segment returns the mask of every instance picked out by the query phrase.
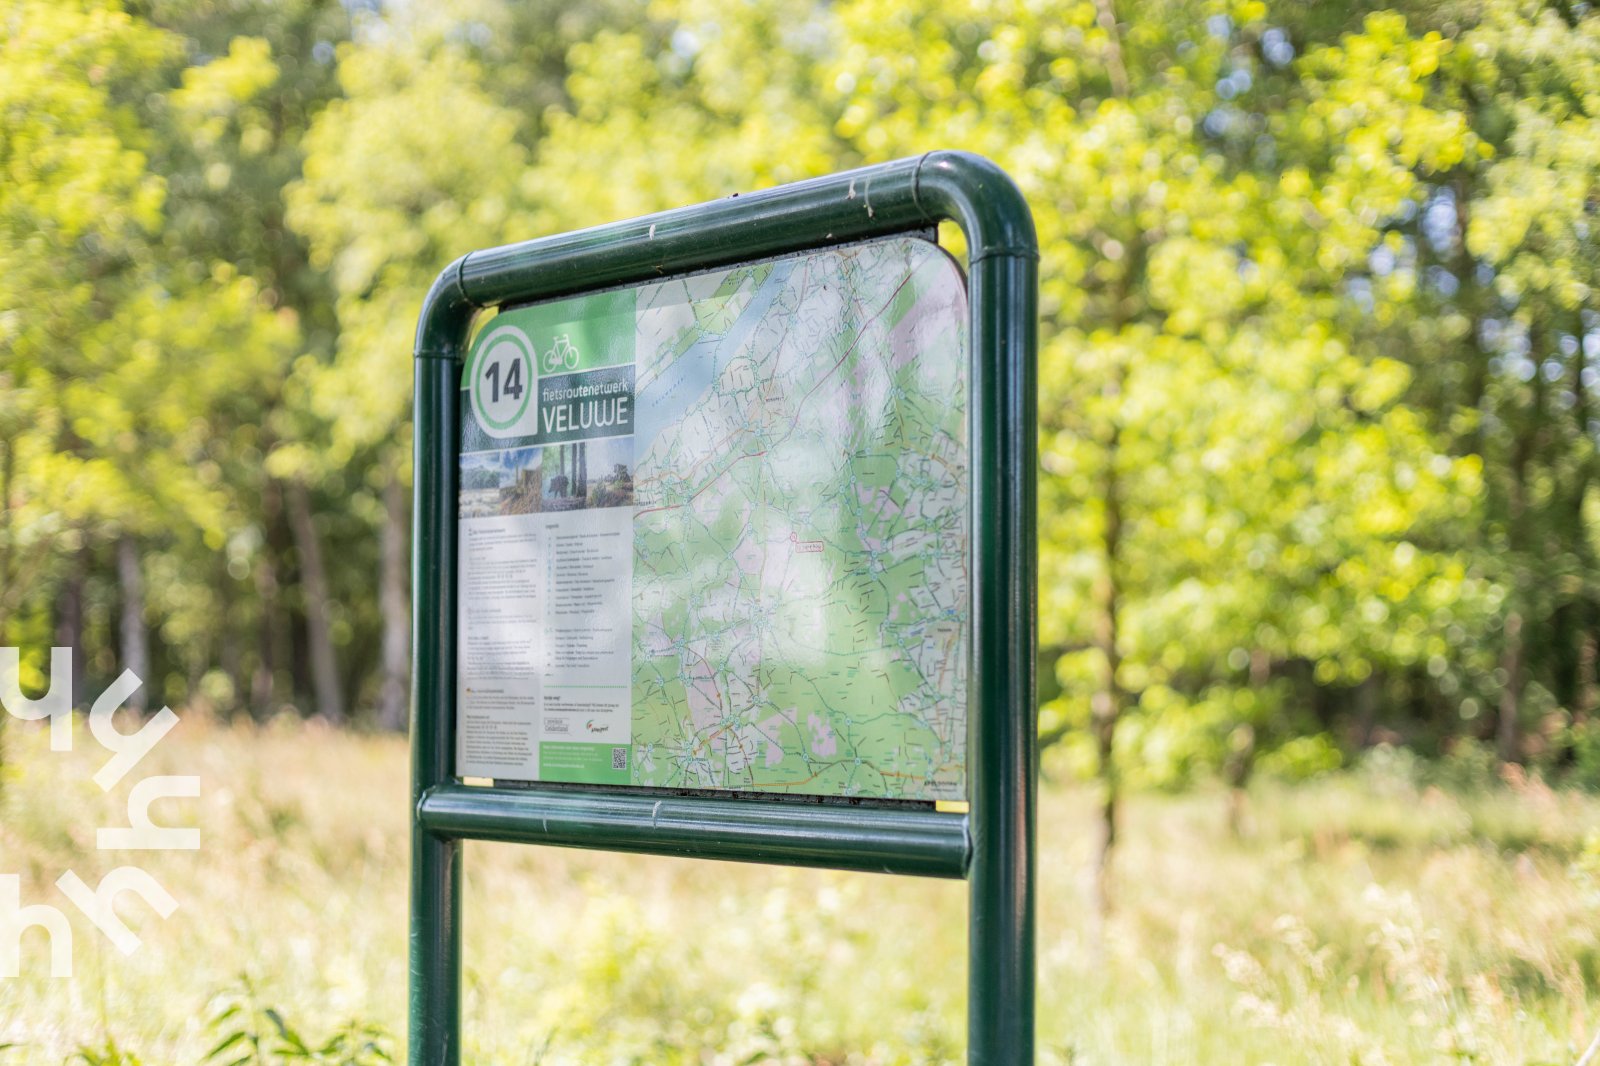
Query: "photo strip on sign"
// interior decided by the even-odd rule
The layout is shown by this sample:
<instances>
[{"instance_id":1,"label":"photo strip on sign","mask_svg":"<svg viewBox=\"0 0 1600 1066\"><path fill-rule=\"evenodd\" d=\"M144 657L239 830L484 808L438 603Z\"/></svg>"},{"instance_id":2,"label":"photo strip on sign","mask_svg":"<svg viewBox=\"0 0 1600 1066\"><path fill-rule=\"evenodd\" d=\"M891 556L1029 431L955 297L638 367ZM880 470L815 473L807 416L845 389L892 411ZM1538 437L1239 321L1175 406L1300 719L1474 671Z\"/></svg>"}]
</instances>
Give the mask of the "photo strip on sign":
<instances>
[{"instance_id":1,"label":"photo strip on sign","mask_svg":"<svg viewBox=\"0 0 1600 1066\"><path fill-rule=\"evenodd\" d=\"M461 382L456 773L497 780L924 801L965 799L970 585L967 295L960 267L929 240L896 236L501 311L475 337Z\"/></svg>"}]
</instances>

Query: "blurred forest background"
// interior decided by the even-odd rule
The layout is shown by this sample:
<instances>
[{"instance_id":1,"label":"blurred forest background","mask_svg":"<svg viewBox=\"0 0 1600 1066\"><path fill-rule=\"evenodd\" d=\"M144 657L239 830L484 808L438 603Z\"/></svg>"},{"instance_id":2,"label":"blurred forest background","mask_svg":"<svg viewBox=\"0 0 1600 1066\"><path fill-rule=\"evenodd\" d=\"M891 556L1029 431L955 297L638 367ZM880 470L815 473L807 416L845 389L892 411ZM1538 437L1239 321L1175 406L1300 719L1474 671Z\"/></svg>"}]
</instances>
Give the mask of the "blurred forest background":
<instances>
[{"instance_id":1,"label":"blurred forest background","mask_svg":"<svg viewBox=\"0 0 1600 1066\"><path fill-rule=\"evenodd\" d=\"M1052 771L1101 775L1109 805L1123 788L1313 775L1379 743L1600 786L1600 16L1585 2L1262 3L1255 0L856 0L798 5L777 0L451 0L0 0L0 644L25 648L25 683L42 685L51 644L79 648L74 693L85 704L125 667L149 680L148 700L263 720L286 713L390 731L404 728L407 706L411 336L423 291L441 266L466 251L945 146L983 152L1013 173L1035 209L1042 243L1041 729Z\"/></svg>"},{"instance_id":2,"label":"blurred forest background","mask_svg":"<svg viewBox=\"0 0 1600 1066\"><path fill-rule=\"evenodd\" d=\"M150 854L187 909L180 920L142 923L150 950L56 983L35 966L0 984L0 1053L7 1061L133 1063L118 1041L165 1061L223 1061L231 1025L280 1026L279 1004L321 1031L351 1016L402 1028L408 613L411 337L425 287L459 253L942 147L980 151L1013 173L1034 207L1041 238L1041 733L1046 744L1041 841L1041 1039L1051 1062L1571 1062L1592 1037L1600 957L1600 655L1600 15L1587 2L1190 0L0 0L0 645L24 649L24 687L44 687L51 645L73 647L80 707L128 668L187 721L161 765L208 776L195 816L226 862ZM804 871L719 871L656 860L474 846L468 979L471 1059L496 1062L929 1063L959 1056L962 899L957 888ZM90 754L47 755L42 731L8 727L0 850L39 900L59 870L105 862L86 827L122 817L82 772ZM196 999L244 975L243 991L211 1012ZM281 1061L364 1062L346 1046ZM1098 906L1061 887L1081 870Z\"/></svg>"}]
</instances>

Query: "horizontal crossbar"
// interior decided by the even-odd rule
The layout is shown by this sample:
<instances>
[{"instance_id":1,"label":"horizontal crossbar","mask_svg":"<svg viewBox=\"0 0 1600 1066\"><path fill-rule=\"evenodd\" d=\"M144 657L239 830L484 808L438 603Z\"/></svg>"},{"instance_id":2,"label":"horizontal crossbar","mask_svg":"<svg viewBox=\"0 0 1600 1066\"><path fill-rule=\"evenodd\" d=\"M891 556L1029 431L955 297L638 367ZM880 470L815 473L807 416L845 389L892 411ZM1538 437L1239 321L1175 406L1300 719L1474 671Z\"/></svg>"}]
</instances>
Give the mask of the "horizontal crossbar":
<instances>
[{"instance_id":1,"label":"horizontal crossbar","mask_svg":"<svg viewBox=\"0 0 1600 1066\"><path fill-rule=\"evenodd\" d=\"M753 799L668 797L442 784L426 790L418 804L418 821L424 829L445 838L487 840L909 875L965 878L971 849L967 815L919 809L796 804Z\"/></svg>"}]
</instances>

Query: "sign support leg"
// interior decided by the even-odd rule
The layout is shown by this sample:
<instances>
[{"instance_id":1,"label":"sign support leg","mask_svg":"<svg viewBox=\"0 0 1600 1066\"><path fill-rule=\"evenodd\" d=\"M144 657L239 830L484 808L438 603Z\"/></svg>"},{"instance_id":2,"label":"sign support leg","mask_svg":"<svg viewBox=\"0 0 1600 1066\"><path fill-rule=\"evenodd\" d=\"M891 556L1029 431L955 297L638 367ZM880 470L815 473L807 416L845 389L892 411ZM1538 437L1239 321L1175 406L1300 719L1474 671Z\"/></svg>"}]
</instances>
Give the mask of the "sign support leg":
<instances>
[{"instance_id":1,"label":"sign support leg","mask_svg":"<svg viewBox=\"0 0 1600 1066\"><path fill-rule=\"evenodd\" d=\"M1034 1062L1035 994L1035 921L1034 858L1037 750L1035 708L1036 595L1033 562L1036 553L1035 508L1034 370L1036 339L1036 261L1024 255L992 254L972 263L970 273L975 392L973 536L977 573L974 628L977 713L972 721L968 759L972 794L969 939L969 1063L973 1066L1015 1066Z\"/></svg>"},{"instance_id":2,"label":"sign support leg","mask_svg":"<svg viewBox=\"0 0 1600 1066\"><path fill-rule=\"evenodd\" d=\"M454 1066L460 1062L460 1001L461 939L460 935L461 841L440 839L419 826L413 830L412 899L410 937L410 996L409 1062Z\"/></svg>"},{"instance_id":3,"label":"sign support leg","mask_svg":"<svg viewBox=\"0 0 1600 1066\"><path fill-rule=\"evenodd\" d=\"M452 779L453 690L456 613L454 572L456 524L456 443L460 364L451 358L428 357L416 359L416 418L413 603L413 628L416 663L412 697L412 810L409 952L409 1062L431 1066L457 1066L460 1060L461 888L462 841L434 833L422 824L417 810L426 791Z\"/></svg>"}]
</instances>

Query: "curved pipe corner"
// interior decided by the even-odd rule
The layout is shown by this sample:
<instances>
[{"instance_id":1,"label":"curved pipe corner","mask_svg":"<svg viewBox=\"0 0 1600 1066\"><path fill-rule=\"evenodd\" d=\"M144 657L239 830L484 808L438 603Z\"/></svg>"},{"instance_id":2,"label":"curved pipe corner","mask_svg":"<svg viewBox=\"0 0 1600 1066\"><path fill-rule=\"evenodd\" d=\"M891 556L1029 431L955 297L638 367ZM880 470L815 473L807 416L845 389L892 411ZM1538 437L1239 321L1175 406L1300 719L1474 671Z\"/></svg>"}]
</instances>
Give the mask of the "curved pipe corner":
<instances>
[{"instance_id":1,"label":"curved pipe corner","mask_svg":"<svg viewBox=\"0 0 1600 1066\"><path fill-rule=\"evenodd\" d=\"M430 358L459 359L469 323L478 306L467 295L462 282L462 270L468 256L464 254L442 270L433 283L425 297L419 318L414 350L415 359Z\"/></svg>"},{"instance_id":2,"label":"curved pipe corner","mask_svg":"<svg viewBox=\"0 0 1600 1066\"><path fill-rule=\"evenodd\" d=\"M1018 186L1003 169L985 157L965 151L940 150L927 153L921 160L914 177L917 205L928 217L946 217L959 222L968 240L970 262L975 263L990 256L1005 255L1038 259L1038 243L1031 211Z\"/></svg>"}]
</instances>

